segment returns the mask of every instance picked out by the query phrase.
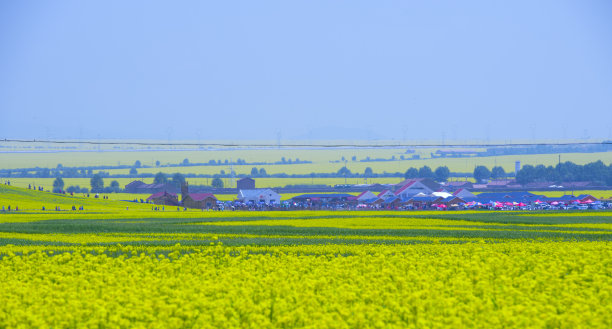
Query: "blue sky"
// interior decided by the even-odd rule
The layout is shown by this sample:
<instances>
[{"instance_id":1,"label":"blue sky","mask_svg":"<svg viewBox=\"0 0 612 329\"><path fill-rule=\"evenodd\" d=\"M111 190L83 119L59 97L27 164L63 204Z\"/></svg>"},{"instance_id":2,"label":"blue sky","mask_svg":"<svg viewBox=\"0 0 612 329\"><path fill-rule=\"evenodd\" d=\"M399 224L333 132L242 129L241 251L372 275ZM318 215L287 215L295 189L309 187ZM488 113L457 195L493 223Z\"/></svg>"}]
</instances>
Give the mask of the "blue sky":
<instances>
[{"instance_id":1,"label":"blue sky","mask_svg":"<svg viewBox=\"0 0 612 329\"><path fill-rule=\"evenodd\" d=\"M278 137L310 139L318 138L424 140L487 140L612 138L612 2L602 1L215 1L3 1L0 6L0 138L110 138L274 140Z\"/></svg>"}]
</instances>

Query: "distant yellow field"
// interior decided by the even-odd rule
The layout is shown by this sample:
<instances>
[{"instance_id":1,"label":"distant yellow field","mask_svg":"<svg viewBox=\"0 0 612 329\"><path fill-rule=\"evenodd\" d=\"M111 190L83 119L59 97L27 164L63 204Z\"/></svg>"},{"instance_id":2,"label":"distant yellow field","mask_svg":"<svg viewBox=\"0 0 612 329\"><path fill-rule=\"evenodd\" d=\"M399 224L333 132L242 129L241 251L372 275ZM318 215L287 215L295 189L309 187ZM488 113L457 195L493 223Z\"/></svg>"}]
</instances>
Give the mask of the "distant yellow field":
<instances>
[{"instance_id":1,"label":"distant yellow field","mask_svg":"<svg viewBox=\"0 0 612 329\"><path fill-rule=\"evenodd\" d=\"M555 165L559 159L557 154L521 155L489 157L408 160L400 160L400 157L410 158L413 154L405 154L406 148L388 149L373 149L288 149L201 151L166 151L104 152L59 152L37 153L0 153L1 168L47 167L54 168L59 164L66 166L132 165L138 160L144 165L155 168L139 168L140 173L155 173L159 171L170 173L218 174L222 170L230 172L230 165L187 167L154 167L157 160L161 165L181 163L186 158L192 163L207 163L211 160L234 161L240 158L249 162L277 162L282 158L294 160L297 158L313 162L308 164L266 165L249 165L233 166L233 170L238 174L250 174L252 167L264 168L267 173L308 174L315 172L335 172L345 165L342 158L346 160L347 167L353 172L363 173L367 167L371 167L375 173L392 172L404 172L411 167L431 166L433 170L439 166L448 166L452 172L472 172L476 165L484 165L490 168L496 165L501 166L508 172L514 171L514 161L521 161L522 165L529 164ZM600 153L567 153L561 155L561 161L571 161L578 164L583 164L599 160L607 164L612 163L612 152L602 152ZM359 162L367 157L389 159L394 156L397 161L371 162ZM417 153L423 158L427 158L437 149L417 149ZM129 169L118 169L116 170L106 170L113 174L128 174ZM354 155L358 161L351 161Z\"/></svg>"}]
</instances>

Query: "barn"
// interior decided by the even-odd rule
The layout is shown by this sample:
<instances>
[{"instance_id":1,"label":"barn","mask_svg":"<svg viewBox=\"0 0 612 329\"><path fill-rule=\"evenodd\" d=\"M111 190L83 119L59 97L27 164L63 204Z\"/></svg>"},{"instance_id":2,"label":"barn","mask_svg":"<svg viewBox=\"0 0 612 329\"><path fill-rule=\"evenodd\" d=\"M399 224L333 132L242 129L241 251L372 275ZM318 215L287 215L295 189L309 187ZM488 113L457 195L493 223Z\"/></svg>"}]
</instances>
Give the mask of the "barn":
<instances>
[{"instance_id":1,"label":"barn","mask_svg":"<svg viewBox=\"0 0 612 329\"><path fill-rule=\"evenodd\" d=\"M246 177L239 179L236 184L238 190L251 190L255 189L255 180L249 177Z\"/></svg>"},{"instance_id":2,"label":"barn","mask_svg":"<svg viewBox=\"0 0 612 329\"><path fill-rule=\"evenodd\" d=\"M182 203L185 208L205 209L211 209L215 207L217 202L217 198L211 193L189 193L191 194L183 195Z\"/></svg>"},{"instance_id":3,"label":"barn","mask_svg":"<svg viewBox=\"0 0 612 329\"><path fill-rule=\"evenodd\" d=\"M152 202L157 205L170 205L177 206L179 205L178 198L177 194L166 192L168 191L163 191L154 194L147 198L147 202Z\"/></svg>"}]
</instances>

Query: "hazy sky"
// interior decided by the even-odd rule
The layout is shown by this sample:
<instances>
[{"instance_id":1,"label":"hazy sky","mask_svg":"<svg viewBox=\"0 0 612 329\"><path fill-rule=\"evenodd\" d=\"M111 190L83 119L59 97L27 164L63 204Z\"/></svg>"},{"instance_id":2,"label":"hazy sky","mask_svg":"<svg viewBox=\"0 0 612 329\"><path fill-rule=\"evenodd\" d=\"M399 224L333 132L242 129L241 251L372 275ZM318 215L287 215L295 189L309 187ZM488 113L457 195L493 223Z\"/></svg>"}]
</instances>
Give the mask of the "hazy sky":
<instances>
[{"instance_id":1,"label":"hazy sky","mask_svg":"<svg viewBox=\"0 0 612 329\"><path fill-rule=\"evenodd\" d=\"M77 138L242 139L275 140L280 132L282 138L383 138L405 140L475 139L612 138L612 2L608 1L382 1L307 1L4 1L0 2L0 138Z\"/></svg>"}]
</instances>

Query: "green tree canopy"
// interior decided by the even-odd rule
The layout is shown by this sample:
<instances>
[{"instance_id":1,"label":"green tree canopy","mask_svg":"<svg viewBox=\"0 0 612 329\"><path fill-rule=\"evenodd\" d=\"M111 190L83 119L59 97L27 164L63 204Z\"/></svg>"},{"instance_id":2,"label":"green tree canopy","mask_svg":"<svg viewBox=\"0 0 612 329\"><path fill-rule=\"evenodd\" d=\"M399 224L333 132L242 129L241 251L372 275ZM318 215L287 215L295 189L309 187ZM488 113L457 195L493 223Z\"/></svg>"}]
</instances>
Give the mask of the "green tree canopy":
<instances>
[{"instance_id":1,"label":"green tree canopy","mask_svg":"<svg viewBox=\"0 0 612 329\"><path fill-rule=\"evenodd\" d=\"M505 170L502 168L504 167L496 166L492 168L491 173L491 178L496 179L504 178L507 176Z\"/></svg>"},{"instance_id":2,"label":"green tree canopy","mask_svg":"<svg viewBox=\"0 0 612 329\"><path fill-rule=\"evenodd\" d=\"M53 191L54 193L58 193L62 191L64 187L64 182L62 178L60 177L58 177L54 180L53 185Z\"/></svg>"},{"instance_id":3,"label":"green tree canopy","mask_svg":"<svg viewBox=\"0 0 612 329\"><path fill-rule=\"evenodd\" d=\"M433 172L430 167L426 166L424 166L419 169L419 174L417 175L421 178L433 178L435 177Z\"/></svg>"},{"instance_id":4,"label":"green tree canopy","mask_svg":"<svg viewBox=\"0 0 612 329\"><path fill-rule=\"evenodd\" d=\"M212 180L212 187L217 188L223 188L224 184L221 178L217 177Z\"/></svg>"},{"instance_id":5,"label":"green tree canopy","mask_svg":"<svg viewBox=\"0 0 612 329\"><path fill-rule=\"evenodd\" d=\"M491 177L491 173L487 167L483 166L478 166L474 169L473 176L477 182L482 182L489 179Z\"/></svg>"},{"instance_id":6,"label":"green tree canopy","mask_svg":"<svg viewBox=\"0 0 612 329\"><path fill-rule=\"evenodd\" d=\"M171 183L177 187L179 187L183 184L184 184L186 180L184 175L180 173L176 173L172 175L172 179Z\"/></svg>"},{"instance_id":7,"label":"green tree canopy","mask_svg":"<svg viewBox=\"0 0 612 329\"><path fill-rule=\"evenodd\" d=\"M102 176L99 174L95 174L90 180L91 191L95 193L96 192L101 192L104 187L104 182Z\"/></svg>"},{"instance_id":8,"label":"green tree canopy","mask_svg":"<svg viewBox=\"0 0 612 329\"><path fill-rule=\"evenodd\" d=\"M168 182L168 178L167 175L161 172L159 172L155 175L154 180L154 184L165 184Z\"/></svg>"},{"instance_id":9,"label":"green tree canopy","mask_svg":"<svg viewBox=\"0 0 612 329\"><path fill-rule=\"evenodd\" d=\"M418 169L411 167L405 173L404 177L407 179L413 179L418 177L419 176L419 172Z\"/></svg>"},{"instance_id":10,"label":"green tree canopy","mask_svg":"<svg viewBox=\"0 0 612 329\"><path fill-rule=\"evenodd\" d=\"M446 182L448 179L450 175L450 171L448 167L444 166L440 166L436 168L435 173L435 177L436 181L441 182Z\"/></svg>"}]
</instances>

